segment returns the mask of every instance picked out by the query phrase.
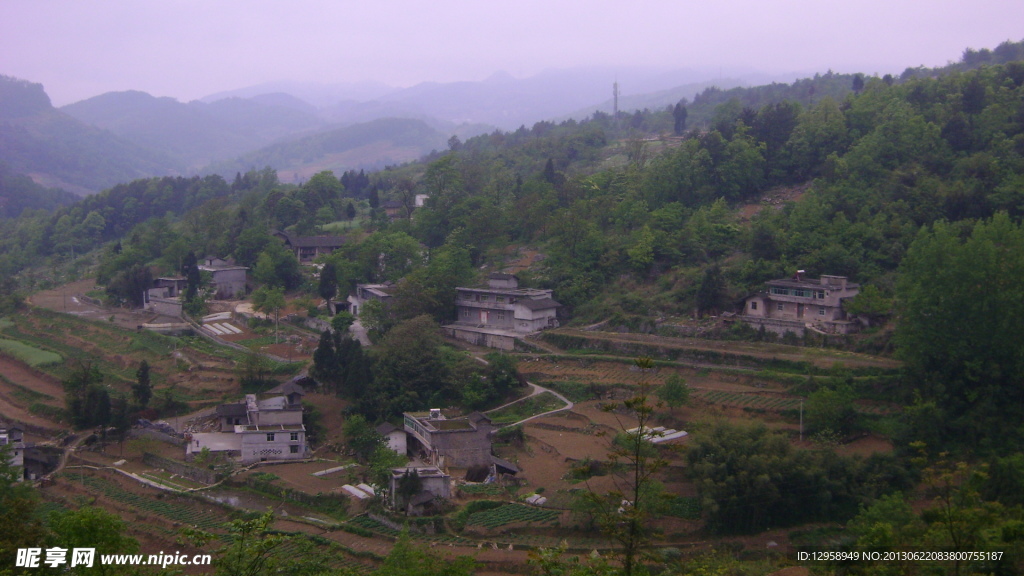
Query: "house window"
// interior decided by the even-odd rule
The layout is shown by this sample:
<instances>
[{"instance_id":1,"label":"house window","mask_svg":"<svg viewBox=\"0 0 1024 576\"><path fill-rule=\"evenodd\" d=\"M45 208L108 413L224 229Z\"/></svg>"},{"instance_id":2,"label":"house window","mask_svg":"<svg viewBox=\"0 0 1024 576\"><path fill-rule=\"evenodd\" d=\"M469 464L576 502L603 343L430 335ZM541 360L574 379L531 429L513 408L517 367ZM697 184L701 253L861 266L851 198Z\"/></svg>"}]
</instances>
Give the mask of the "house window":
<instances>
[{"instance_id":1,"label":"house window","mask_svg":"<svg viewBox=\"0 0 1024 576\"><path fill-rule=\"evenodd\" d=\"M784 311L784 303L778 303L777 306L777 310L780 312Z\"/></svg>"},{"instance_id":2,"label":"house window","mask_svg":"<svg viewBox=\"0 0 1024 576\"><path fill-rule=\"evenodd\" d=\"M299 451L299 446L297 445L291 445L290 448L290 453L295 454L297 454Z\"/></svg>"},{"instance_id":3,"label":"house window","mask_svg":"<svg viewBox=\"0 0 1024 576\"><path fill-rule=\"evenodd\" d=\"M481 302L485 302L489 301L489 298L491 298L487 295L482 295L480 296L480 300Z\"/></svg>"},{"instance_id":4,"label":"house window","mask_svg":"<svg viewBox=\"0 0 1024 576\"><path fill-rule=\"evenodd\" d=\"M465 308L462 311L462 317L468 319L470 316L470 310Z\"/></svg>"},{"instance_id":5,"label":"house window","mask_svg":"<svg viewBox=\"0 0 1024 576\"><path fill-rule=\"evenodd\" d=\"M292 432L290 435L290 440L293 441L298 441L299 439L299 434L296 432Z\"/></svg>"},{"instance_id":6,"label":"house window","mask_svg":"<svg viewBox=\"0 0 1024 576\"><path fill-rule=\"evenodd\" d=\"M757 310L758 308L757 303L756 301L752 301L750 304L750 309L753 310Z\"/></svg>"},{"instance_id":7,"label":"house window","mask_svg":"<svg viewBox=\"0 0 1024 576\"><path fill-rule=\"evenodd\" d=\"M500 311L496 312L496 320L499 321L504 321L505 317L505 315L504 311Z\"/></svg>"},{"instance_id":8,"label":"house window","mask_svg":"<svg viewBox=\"0 0 1024 576\"><path fill-rule=\"evenodd\" d=\"M505 301L505 297L497 296L496 295L495 301L498 303L504 303Z\"/></svg>"},{"instance_id":9,"label":"house window","mask_svg":"<svg viewBox=\"0 0 1024 576\"><path fill-rule=\"evenodd\" d=\"M275 434L273 433L267 433L266 437L268 442L272 442L275 441Z\"/></svg>"},{"instance_id":10,"label":"house window","mask_svg":"<svg viewBox=\"0 0 1024 576\"><path fill-rule=\"evenodd\" d=\"M818 312L818 313L820 316L824 316L826 315L826 311L825 307L819 307Z\"/></svg>"}]
</instances>

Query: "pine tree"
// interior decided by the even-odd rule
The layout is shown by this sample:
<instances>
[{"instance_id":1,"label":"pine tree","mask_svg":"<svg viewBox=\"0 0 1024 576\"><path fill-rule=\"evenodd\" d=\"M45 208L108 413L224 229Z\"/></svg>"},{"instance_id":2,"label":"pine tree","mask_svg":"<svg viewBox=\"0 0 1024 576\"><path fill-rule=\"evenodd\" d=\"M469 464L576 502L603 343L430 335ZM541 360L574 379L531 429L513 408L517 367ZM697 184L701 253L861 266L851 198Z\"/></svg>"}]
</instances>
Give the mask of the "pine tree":
<instances>
[{"instance_id":1,"label":"pine tree","mask_svg":"<svg viewBox=\"0 0 1024 576\"><path fill-rule=\"evenodd\" d=\"M140 364L136 374L136 382L132 387L132 394L137 404L142 408L146 408L152 396L152 390L150 378L150 367L147 361L143 360Z\"/></svg>"}]
</instances>

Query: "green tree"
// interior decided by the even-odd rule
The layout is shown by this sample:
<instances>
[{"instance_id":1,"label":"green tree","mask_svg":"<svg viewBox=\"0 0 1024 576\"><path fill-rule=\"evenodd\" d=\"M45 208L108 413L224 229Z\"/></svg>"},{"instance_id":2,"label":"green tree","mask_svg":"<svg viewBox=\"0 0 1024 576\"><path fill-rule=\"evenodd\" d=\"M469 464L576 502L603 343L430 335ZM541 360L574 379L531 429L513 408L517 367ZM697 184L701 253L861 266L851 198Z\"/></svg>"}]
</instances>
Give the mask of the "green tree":
<instances>
[{"instance_id":1,"label":"green tree","mask_svg":"<svg viewBox=\"0 0 1024 576\"><path fill-rule=\"evenodd\" d=\"M275 342L279 341L279 325L280 311L287 305L284 296L284 292L282 288L269 288L265 286L256 290L252 295L252 301L254 310L268 314L273 314L275 318Z\"/></svg>"},{"instance_id":2,"label":"green tree","mask_svg":"<svg viewBox=\"0 0 1024 576\"><path fill-rule=\"evenodd\" d=\"M332 261L327 261L320 271L320 276L318 288L318 293L327 303L328 312L331 310L331 302L337 293L338 289L338 282L337 271Z\"/></svg>"},{"instance_id":3,"label":"green tree","mask_svg":"<svg viewBox=\"0 0 1024 576\"><path fill-rule=\"evenodd\" d=\"M374 419L382 420L409 410L419 410L428 408L428 401L437 396L450 392L449 373L440 353L441 340L439 326L431 317L424 315L400 323L390 330L374 350L373 376L375 384L360 398L360 412Z\"/></svg>"},{"instance_id":4,"label":"green tree","mask_svg":"<svg viewBox=\"0 0 1024 576\"><path fill-rule=\"evenodd\" d=\"M279 287L289 290L296 288L302 280L299 264L293 253L286 249L282 243L276 241L272 241L267 243L257 259L253 272L253 277L259 282L272 286Z\"/></svg>"},{"instance_id":5,"label":"green tree","mask_svg":"<svg viewBox=\"0 0 1024 576\"><path fill-rule=\"evenodd\" d=\"M724 305L726 296L725 289L725 281L722 275L720 267L716 264L707 268L697 288L696 297L696 306L699 316L708 313L714 313L720 311Z\"/></svg>"},{"instance_id":6,"label":"green tree","mask_svg":"<svg viewBox=\"0 0 1024 576\"><path fill-rule=\"evenodd\" d=\"M342 311L335 315L331 320L332 331L344 334L348 333L349 329L354 323L356 319L351 313Z\"/></svg>"},{"instance_id":7,"label":"green tree","mask_svg":"<svg viewBox=\"0 0 1024 576\"><path fill-rule=\"evenodd\" d=\"M342 431L349 449L363 462L367 462L379 446L385 445L385 438L376 432L375 428L362 415L354 414L347 418L342 427Z\"/></svg>"},{"instance_id":8,"label":"green tree","mask_svg":"<svg viewBox=\"0 0 1024 576\"><path fill-rule=\"evenodd\" d=\"M51 513L47 522L54 535L55 544L70 551L75 548L96 548L96 561L92 567L79 566L70 570L74 573L85 574L112 574L120 572L123 568L112 565L104 565L98 561L101 554L130 554L138 552L139 544L135 539L126 535L127 525L121 518L102 509L90 505L78 509Z\"/></svg>"},{"instance_id":9,"label":"green tree","mask_svg":"<svg viewBox=\"0 0 1024 576\"><path fill-rule=\"evenodd\" d=\"M659 399L671 408L674 409L689 403L690 393L690 389L682 377L674 373L669 376L663 385L659 387L655 393Z\"/></svg>"},{"instance_id":10,"label":"green tree","mask_svg":"<svg viewBox=\"0 0 1024 576\"><path fill-rule=\"evenodd\" d=\"M651 358L637 358L634 363L641 373L636 395L620 404L607 404L602 408L614 415L617 408L636 417L636 427L629 427L616 415L621 431L611 445L608 455L612 467L620 471L621 486L604 495L590 491L583 494L602 530L608 536L619 543L623 574L629 576L642 573L642 554L654 535L648 520L659 502L659 485L654 477L667 465L667 461L657 455L648 435L652 433L650 425L654 415L654 406L648 401L649 385L645 376L655 366Z\"/></svg>"},{"instance_id":11,"label":"green tree","mask_svg":"<svg viewBox=\"0 0 1024 576\"><path fill-rule=\"evenodd\" d=\"M877 323L892 314L894 303L891 298L886 298L876 286L872 284L861 286L860 292L852 299L844 303L844 308L847 313L865 318L873 323Z\"/></svg>"},{"instance_id":12,"label":"green tree","mask_svg":"<svg viewBox=\"0 0 1024 576\"><path fill-rule=\"evenodd\" d=\"M1017 446L1024 437L1024 405L1006 400L1015 397L1024 378L1024 340L1018 337L1015 319L1024 316L1024 230L1004 213L998 213L990 220L976 223L964 239L961 226L940 222L920 232L903 261L897 289L900 320L896 335L898 350L907 363L914 381L924 397L934 401L948 416L946 423L957 435L960 442L987 452L1002 446ZM989 430L1001 430L998 435L989 434Z\"/></svg>"},{"instance_id":13,"label":"green tree","mask_svg":"<svg viewBox=\"0 0 1024 576\"><path fill-rule=\"evenodd\" d=\"M858 422L858 414L855 408L854 402L856 395L850 386L844 383L830 387L825 386L809 394L806 403L806 422L808 430L812 432L846 435L856 431Z\"/></svg>"},{"instance_id":14,"label":"green tree","mask_svg":"<svg viewBox=\"0 0 1024 576\"><path fill-rule=\"evenodd\" d=\"M228 532L228 543L217 550L216 569L215 573L219 576L266 576L278 573L286 563L285 546L290 542L290 538L271 529L275 517L271 510L258 517L248 520L242 519L231 521L225 525ZM213 534L194 528L186 528L182 530L182 537L197 547L202 547L215 538Z\"/></svg>"},{"instance_id":15,"label":"green tree","mask_svg":"<svg viewBox=\"0 0 1024 576\"><path fill-rule=\"evenodd\" d=\"M132 386L132 394L137 404L142 408L146 408L152 396L152 387L150 377L150 366L146 360L142 360L136 372L136 381Z\"/></svg>"},{"instance_id":16,"label":"green tree","mask_svg":"<svg viewBox=\"0 0 1024 576\"><path fill-rule=\"evenodd\" d=\"M675 135L681 135L685 132L688 114L688 111L684 99L675 105L672 111L674 122L674 131Z\"/></svg>"},{"instance_id":17,"label":"green tree","mask_svg":"<svg viewBox=\"0 0 1024 576\"><path fill-rule=\"evenodd\" d=\"M403 531L382 565L377 571L373 572L373 576L470 576L475 573L476 563L473 559L467 556L452 557L438 555L425 548L413 544L407 532Z\"/></svg>"}]
</instances>

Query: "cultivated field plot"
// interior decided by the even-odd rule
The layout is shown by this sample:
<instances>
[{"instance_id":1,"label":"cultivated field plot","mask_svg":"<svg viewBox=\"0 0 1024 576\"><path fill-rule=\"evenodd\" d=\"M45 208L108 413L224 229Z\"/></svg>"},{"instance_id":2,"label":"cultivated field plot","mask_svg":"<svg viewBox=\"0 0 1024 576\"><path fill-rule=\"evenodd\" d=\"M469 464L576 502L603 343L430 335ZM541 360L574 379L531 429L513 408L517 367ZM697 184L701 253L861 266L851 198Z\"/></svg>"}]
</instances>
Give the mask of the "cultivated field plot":
<instances>
[{"instance_id":1,"label":"cultivated field plot","mask_svg":"<svg viewBox=\"0 0 1024 576\"><path fill-rule=\"evenodd\" d=\"M62 427L56 415L62 411L65 405L64 391L58 380L15 359L0 355L0 416L35 427L50 430Z\"/></svg>"},{"instance_id":2,"label":"cultivated field plot","mask_svg":"<svg viewBox=\"0 0 1024 576\"><path fill-rule=\"evenodd\" d=\"M65 377L83 361L90 361L105 375L105 382L119 392L124 392L133 381L140 362L145 359L150 365L152 381L158 392L173 385L176 398L184 401L205 402L240 393L236 371L238 352L217 346L201 338L173 338L146 331L122 329L115 323L85 319L81 317L36 308L7 318L0 328L0 339L17 341L40 351L46 351L64 359L61 363L41 365L39 369L58 381Z\"/></svg>"},{"instance_id":3,"label":"cultivated field plot","mask_svg":"<svg viewBox=\"0 0 1024 576\"><path fill-rule=\"evenodd\" d=\"M576 339L586 340L597 350L621 349L628 355L637 355L638 350L657 358L666 356L655 351L691 352L698 355L705 352L709 358L723 359L722 364L729 365L740 359L761 363L776 361L810 364L818 368L828 369L838 364L851 368L870 368L890 370L897 369L902 365L899 361L887 358L831 349L792 346L774 343L723 341L638 334L589 331L567 328L561 328L544 333L546 335L563 335Z\"/></svg>"},{"instance_id":4,"label":"cultivated field plot","mask_svg":"<svg viewBox=\"0 0 1024 576\"><path fill-rule=\"evenodd\" d=\"M477 512L470 515L466 522L467 526L480 526L488 529L492 529L512 524L534 523L541 524L557 524L559 512L552 510L543 509L520 504L509 504L496 508Z\"/></svg>"}]
</instances>

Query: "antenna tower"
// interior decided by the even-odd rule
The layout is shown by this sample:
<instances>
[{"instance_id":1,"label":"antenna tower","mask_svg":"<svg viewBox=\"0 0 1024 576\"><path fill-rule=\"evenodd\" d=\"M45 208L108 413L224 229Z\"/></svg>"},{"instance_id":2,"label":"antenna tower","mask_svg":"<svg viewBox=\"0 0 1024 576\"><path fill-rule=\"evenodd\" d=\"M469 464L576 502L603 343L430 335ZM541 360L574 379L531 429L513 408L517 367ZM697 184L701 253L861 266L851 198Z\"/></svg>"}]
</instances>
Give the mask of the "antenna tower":
<instances>
[{"instance_id":1,"label":"antenna tower","mask_svg":"<svg viewBox=\"0 0 1024 576\"><path fill-rule=\"evenodd\" d=\"M619 106L618 107L619 91L619 86L617 80L613 84L613 119L614 125L616 129L618 128Z\"/></svg>"}]
</instances>

